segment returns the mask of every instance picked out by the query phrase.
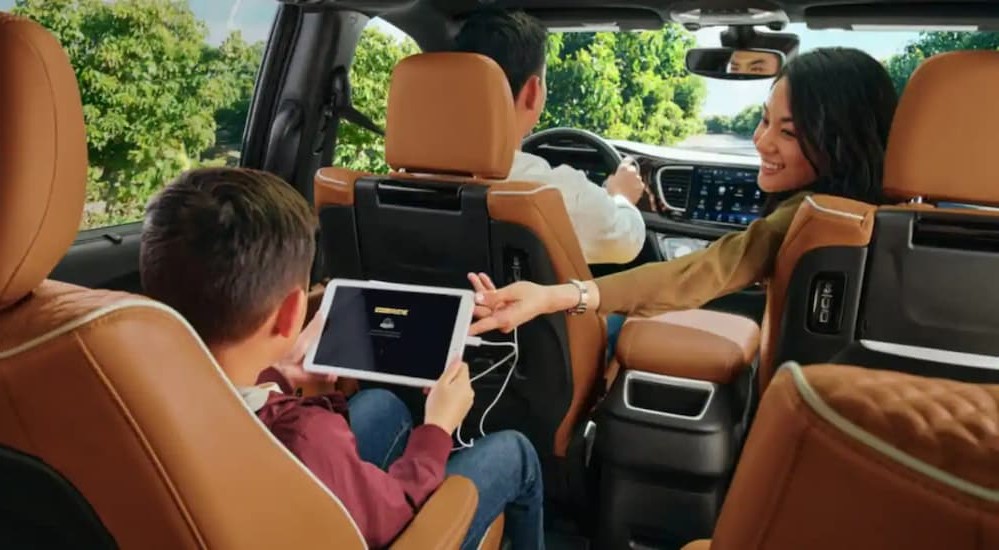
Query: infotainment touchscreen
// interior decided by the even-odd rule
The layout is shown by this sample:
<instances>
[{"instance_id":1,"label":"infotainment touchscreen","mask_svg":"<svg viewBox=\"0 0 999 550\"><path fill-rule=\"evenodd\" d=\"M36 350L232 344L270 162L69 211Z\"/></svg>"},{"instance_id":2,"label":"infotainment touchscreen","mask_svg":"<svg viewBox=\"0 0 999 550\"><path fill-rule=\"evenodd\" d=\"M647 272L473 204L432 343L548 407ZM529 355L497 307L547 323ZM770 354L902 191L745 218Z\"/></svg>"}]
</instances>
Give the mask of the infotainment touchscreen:
<instances>
[{"instance_id":1,"label":"infotainment touchscreen","mask_svg":"<svg viewBox=\"0 0 999 550\"><path fill-rule=\"evenodd\" d=\"M694 168L688 202L687 213L691 220L699 220L739 225L747 225L760 216L766 196L757 185L757 171L749 169L713 167L702 167Z\"/></svg>"}]
</instances>

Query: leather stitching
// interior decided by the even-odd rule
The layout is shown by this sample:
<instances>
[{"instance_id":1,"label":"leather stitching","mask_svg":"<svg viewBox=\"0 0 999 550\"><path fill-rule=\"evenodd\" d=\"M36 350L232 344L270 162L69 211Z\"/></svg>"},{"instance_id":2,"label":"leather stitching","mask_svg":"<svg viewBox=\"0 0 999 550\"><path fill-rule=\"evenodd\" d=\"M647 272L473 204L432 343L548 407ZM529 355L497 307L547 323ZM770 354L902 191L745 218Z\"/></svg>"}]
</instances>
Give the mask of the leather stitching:
<instances>
[{"instance_id":1,"label":"leather stitching","mask_svg":"<svg viewBox=\"0 0 999 550\"><path fill-rule=\"evenodd\" d=\"M942 497L968 511L976 511L981 509L982 504L988 502L963 493L957 493L955 489L936 481L908 468L885 455L855 439L829 423L816 412L813 408L806 403L803 408L807 411L803 418L809 423L809 427L828 437L826 441L832 444L839 444L863 459L881 466L888 472L912 484L927 495L933 497ZM992 508L999 508L989 503Z\"/></svg>"},{"instance_id":2,"label":"leather stitching","mask_svg":"<svg viewBox=\"0 0 999 550\"><path fill-rule=\"evenodd\" d=\"M83 339L84 335L112 322L116 318L121 316L122 311L116 311L100 318L74 331L73 336L76 340L92 371L101 381L107 393L111 397L123 418L130 427L141 447L159 475L160 481L172 496L175 505L189 527L192 536L203 549L208 547L197 524L182 497L167 472L166 468L153 448L144 432L136 421L122 397L118 394L101 368L99 363ZM147 312L130 311L131 316L144 317L153 317Z\"/></svg>"},{"instance_id":3,"label":"leather stitching","mask_svg":"<svg viewBox=\"0 0 999 550\"><path fill-rule=\"evenodd\" d=\"M794 476L799 464L801 453L807 434L807 425L802 431L796 434L790 464L780 482L779 489L773 492L776 498L771 504L767 513L767 518L760 523L761 527L756 543L751 548L765 548L764 541L771 537L774 526L775 518L783 507L783 503L787 496L790 481ZM800 396L795 392L782 388L784 392L779 396L784 399L786 404L786 411L794 412L805 407Z\"/></svg>"}]
</instances>

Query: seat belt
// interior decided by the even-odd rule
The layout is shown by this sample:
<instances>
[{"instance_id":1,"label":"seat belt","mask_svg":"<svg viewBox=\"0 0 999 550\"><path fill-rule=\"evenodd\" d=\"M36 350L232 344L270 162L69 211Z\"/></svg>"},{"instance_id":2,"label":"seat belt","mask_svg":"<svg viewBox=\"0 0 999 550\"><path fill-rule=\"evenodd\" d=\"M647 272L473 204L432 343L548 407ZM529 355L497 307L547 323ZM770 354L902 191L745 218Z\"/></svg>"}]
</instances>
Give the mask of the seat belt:
<instances>
[{"instance_id":1,"label":"seat belt","mask_svg":"<svg viewBox=\"0 0 999 550\"><path fill-rule=\"evenodd\" d=\"M384 136L384 130L378 127L369 117L358 111L352 105L348 104L336 108L335 112L338 117L370 131L380 136Z\"/></svg>"},{"instance_id":2,"label":"seat belt","mask_svg":"<svg viewBox=\"0 0 999 550\"><path fill-rule=\"evenodd\" d=\"M363 128L380 136L384 136L384 130L377 125L367 116L359 111L353 106L351 96L351 87L346 69L338 66L333 76L332 87L332 108L334 116Z\"/></svg>"}]
</instances>

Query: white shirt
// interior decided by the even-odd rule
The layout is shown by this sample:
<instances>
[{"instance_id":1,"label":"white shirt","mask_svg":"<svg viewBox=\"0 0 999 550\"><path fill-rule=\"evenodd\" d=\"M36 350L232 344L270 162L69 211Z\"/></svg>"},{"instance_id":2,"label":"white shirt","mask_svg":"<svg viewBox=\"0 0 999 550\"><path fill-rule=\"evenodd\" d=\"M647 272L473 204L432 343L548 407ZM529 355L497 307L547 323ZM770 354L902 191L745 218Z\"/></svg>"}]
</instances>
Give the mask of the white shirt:
<instances>
[{"instance_id":1,"label":"white shirt","mask_svg":"<svg viewBox=\"0 0 999 550\"><path fill-rule=\"evenodd\" d=\"M584 172L565 165L552 168L546 160L517 150L508 180L534 182L554 187L561 192L566 210L581 246L586 261L590 264L608 263L621 264L629 262L639 255L646 238L646 228L640 211L623 196L610 194L601 186L589 180Z\"/></svg>"}]
</instances>

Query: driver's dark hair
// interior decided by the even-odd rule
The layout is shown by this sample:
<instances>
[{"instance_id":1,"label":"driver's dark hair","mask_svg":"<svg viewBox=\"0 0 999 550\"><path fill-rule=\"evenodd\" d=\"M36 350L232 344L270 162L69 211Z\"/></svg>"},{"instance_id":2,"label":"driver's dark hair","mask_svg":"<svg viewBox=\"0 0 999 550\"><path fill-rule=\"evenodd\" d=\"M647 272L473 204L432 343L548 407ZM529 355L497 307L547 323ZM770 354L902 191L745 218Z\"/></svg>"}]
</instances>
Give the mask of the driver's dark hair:
<instances>
[{"instance_id":1,"label":"driver's dark hair","mask_svg":"<svg viewBox=\"0 0 999 550\"><path fill-rule=\"evenodd\" d=\"M807 189L817 193L828 194L874 204L884 203L882 183L884 159L888 136L898 99L896 90L888 73L881 63L863 51L851 48L830 47L816 49L798 56L784 66L774 81L774 85L782 79L787 79L790 107L798 142L805 156L815 170L817 178ZM772 195L768 210L798 191Z\"/></svg>"},{"instance_id":2,"label":"driver's dark hair","mask_svg":"<svg viewBox=\"0 0 999 550\"><path fill-rule=\"evenodd\" d=\"M467 17L455 39L455 51L481 54L493 59L503 70L509 82L513 96L516 97L531 76L541 76L545 63L547 30L537 19L519 11L505 11L494 8L489 8L474 12Z\"/></svg>"}]
</instances>

